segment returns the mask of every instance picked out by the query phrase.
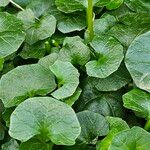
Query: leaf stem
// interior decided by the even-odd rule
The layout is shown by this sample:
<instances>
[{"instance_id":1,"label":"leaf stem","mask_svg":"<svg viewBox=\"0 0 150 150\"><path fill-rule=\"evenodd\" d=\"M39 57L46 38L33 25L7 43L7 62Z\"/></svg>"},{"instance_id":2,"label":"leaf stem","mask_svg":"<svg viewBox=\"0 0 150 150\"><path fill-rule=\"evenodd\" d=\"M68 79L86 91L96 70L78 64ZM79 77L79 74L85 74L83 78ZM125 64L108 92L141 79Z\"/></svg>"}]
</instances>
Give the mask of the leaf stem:
<instances>
[{"instance_id":1,"label":"leaf stem","mask_svg":"<svg viewBox=\"0 0 150 150\"><path fill-rule=\"evenodd\" d=\"M9 0L10 2L11 3L21 10L24 11L24 9L19 5L12 0Z\"/></svg>"},{"instance_id":2,"label":"leaf stem","mask_svg":"<svg viewBox=\"0 0 150 150\"><path fill-rule=\"evenodd\" d=\"M88 4L87 13L87 22L88 28L87 29L89 36L89 41L92 41L94 35L93 26L93 0L88 0Z\"/></svg>"},{"instance_id":3,"label":"leaf stem","mask_svg":"<svg viewBox=\"0 0 150 150\"><path fill-rule=\"evenodd\" d=\"M150 119L148 119L144 127L145 130L150 131Z\"/></svg>"}]
</instances>

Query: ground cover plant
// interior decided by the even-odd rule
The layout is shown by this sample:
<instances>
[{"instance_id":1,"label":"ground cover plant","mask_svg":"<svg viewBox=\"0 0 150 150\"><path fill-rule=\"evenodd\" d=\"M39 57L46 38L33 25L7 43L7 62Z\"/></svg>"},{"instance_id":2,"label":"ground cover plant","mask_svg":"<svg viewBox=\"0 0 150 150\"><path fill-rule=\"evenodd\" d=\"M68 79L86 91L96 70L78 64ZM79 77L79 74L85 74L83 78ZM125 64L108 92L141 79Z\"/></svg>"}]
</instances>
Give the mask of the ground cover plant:
<instances>
[{"instance_id":1,"label":"ground cover plant","mask_svg":"<svg viewBox=\"0 0 150 150\"><path fill-rule=\"evenodd\" d=\"M0 69L1 73L0 86L0 146L2 150L150 150L150 0L0 0Z\"/></svg>"}]
</instances>

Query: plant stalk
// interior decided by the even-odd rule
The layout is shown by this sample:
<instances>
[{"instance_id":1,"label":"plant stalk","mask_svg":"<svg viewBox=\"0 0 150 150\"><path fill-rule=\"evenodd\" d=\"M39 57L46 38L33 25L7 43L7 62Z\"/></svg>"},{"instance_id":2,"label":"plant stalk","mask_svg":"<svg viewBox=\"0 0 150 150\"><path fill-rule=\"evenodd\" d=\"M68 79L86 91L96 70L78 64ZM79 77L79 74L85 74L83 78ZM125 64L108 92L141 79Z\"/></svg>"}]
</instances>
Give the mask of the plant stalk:
<instances>
[{"instance_id":1,"label":"plant stalk","mask_svg":"<svg viewBox=\"0 0 150 150\"><path fill-rule=\"evenodd\" d=\"M87 29L89 36L89 41L92 41L94 35L93 26L93 0L88 0L88 4L87 13L87 24L88 28Z\"/></svg>"},{"instance_id":2,"label":"plant stalk","mask_svg":"<svg viewBox=\"0 0 150 150\"><path fill-rule=\"evenodd\" d=\"M9 0L10 2L11 3L19 9L23 11L25 10L19 5L12 0Z\"/></svg>"},{"instance_id":3,"label":"plant stalk","mask_svg":"<svg viewBox=\"0 0 150 150\"><path fill-rule=\"evenodd\" d=\"M147 121L144 127L145 130L150 131L150 119L148 120Z\"/></svg>"}]
</instances>

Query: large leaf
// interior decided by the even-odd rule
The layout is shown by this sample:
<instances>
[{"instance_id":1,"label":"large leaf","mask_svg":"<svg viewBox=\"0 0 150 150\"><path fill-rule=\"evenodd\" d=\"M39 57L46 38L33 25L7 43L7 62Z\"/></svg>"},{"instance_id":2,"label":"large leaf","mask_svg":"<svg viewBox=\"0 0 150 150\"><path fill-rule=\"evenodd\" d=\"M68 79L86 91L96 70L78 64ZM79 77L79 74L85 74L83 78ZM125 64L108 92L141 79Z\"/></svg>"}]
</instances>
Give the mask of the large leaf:
<instances>
[{"instance_id":1,"label":"large leaf","mask_svg":"<svg viewBox=\"0 0 150 150\"><path fill-rule=\"evenodd\" d=\"M121 117L123 116L124 108L123 110L122 103L120 98L121 97L116 94L118 93L113 93L107 94L108 93L104 94L100 95L102 96L97 96L97 98L92 99L87 103L84 105L84 110L88 110L92 111L96 113L98 113L104 116L108 116Z\"/></svg>"},{"instance_id":2,"label":"large leaf","mask_svg":"<svg viewBox=\"0 0 150 150\"><path fill-rule=\"evenodd\" d=\"M36 42L40 40L43 40L47 38L52 36L54 34L56 27L56 20L54 16L50 15L45 15L47 16L43 16L40 20L36 22L26 31L27 33L26 38L26 42L30 44L34 44Z\"/></svg>"},{"instance_id":3,"label":"large leaf","mask_svg":"<svg viewBox=\"0 0 150 150\"><path fill-rule=\"evenodd\" d=\"M126 149L133 150L139 150L137 149L144 150L148 150L148 149L150 146L150 133L147 132L143 129L139 127L133 127L133 128L128 130L122 131L115 135L109 148L109 150L128 150Z\"/></svg>"},{"instance_id":4,"label":"large leaf","mask_svg":"<svg viewBox=\"0 0 150 150\"><path fill-rule=\"evenodd\" d=\"M127 70L124 66L125 65L121 65L118 70L109 76L105 78L89 78L89 79L92 83L95 88L100 91L116 91L121 88L123 87L131 81L131 78Z\"/></svg>"},{"instance_id":5,"label":"large leaf","mask_svg":"<svg viewBox=\"0 0 150 150\"><path fill-rule=\"evenodd\" d=\"M126 52L126 57L125 61L127 68L129 71L135 83L138 87L147 91L150 92L150 47L149 43L150 39L150 32L148 32L146 33L141 35L134 40L128 49L127 54Z\"/></svg>"},{"instance_id":6,"label":"large leaf","mask_svg":"<svg viewBox=\"0 0 150 150\"><path fill-rule=\"evenodd\" d=\"M108 150L109 147L111 143L114 136L119 132L124 130L129 129L129 127L127 123L123 120L121 118L113 117L106 117L108 122L109 122L109 126L110 130L106 137L100 142L99 142L97 146L97 150Z\"/></svg>"},{"instance_id":7,"label":"large leaf","mask_svg":"<svg viewBox=\"0 0 150 150\"><path fill-rule=\"evenodd\" d=\"M31 98L25 101L18 106L14 111L11 116L10 121L10 127L9 132L10 136L14 138L24 142L32 138L32 137L37 135L40 138L42 138L43 142L51 140L54 144L61 145L71 145L75 144L75 140L78 136L80 133L80 126L77 118L75 113L70 106L69 106L64 103L54 99L50 97L34 97L36 98Z\"/></svg>"},{"instance_id":8,"label":"large leaf","mask_svg":"<svg viewBox=\"0 0 150 150\"><path fill-rule=\"evenodd\" d=\"M6 74L2 76L2 77L0 81L0 97L2 100L6 108L7 107L11 107L17 105L24 100L29 97L31 97L37 95L45 95L54 90L56 86L54 77L50 70L47 69L42 67L43 66L36 64L32 64L34 65L27 65L18 67L12 70Z\"/></svg>"},{"instance_id":9,"label":"large leaf","mask_svg":"<svg viewBox=\"0 0 150 150\"><path fill-rule=\"evenodd\" d=\"M123 53L123 48L120 43L113 38L112 37L102 36L96 36L91 43L91 45L94 49L97 55L97 60L93 60L87 63L86 66L87 73L89 76L101 78L105 78L107 77L118 69L122 61L124 56Z\"/></svg>"},{"instance_id":10,"label":"large leaf","mask_svg":"<svg viewBox=\"0 0 150 150\"><path fill-rule=\"evenodd\" d=\"M127 93L123 96L123 100L124 104L125 107L134 111L139 115L137 116L143 117L147 119L150 119L150 94L138 89L133 89L133 90Z\"/></svg>"},{"instance_id":11,"label":"large leaf","mask_svg":"<svg viewBox=\"0 0 150 150\"><path fill-rule=\"evenodd\" d=\"M0 13L0 44L1 45L0 48L0 59L4 58L17 51L20 46L24 40L25 38L25 33L22 31L24 30L22 24L23 23L14 16L10 14L6 13ZM3 62L1 59L0 63L0 67L1 66Z\"/></svg>"},{"instance_id":12,"label":"large leaf","mask_svg":"<svg viewBox=\"0 0 150 150\"><path fill-rule=\"evenodd\" d=\"M109 127L107 122L105 118L101 115L93 112L87 111L84 111L77 113L77 116L79 120L81 127L81 132L78 138L79 141L83 143L89 144L95 141L96 139L97 141L98 136L102 136L107 135L108 131L109 131Z\"/></svg>"},{"instance_id":13,"label":"large leaf","mask_svg":"<svg viewBox=\"0 0 150 150\"><path fill-rule=\"evenodd\" d=\"M84 65L89 61L90 57L90 51L89 47L84 44L82 39L78 36L74 36L76 37L66 37L63 43L63 47L60 51L59 54L59 58L58 58L59 60L68 61L72 63L73 64Z\"/></svg>"},{"instance_id":14,"label":"large leaf","mask_svg":"<svg viewBox=\"0 0 150 150\"><path fill-rule=\"evenodd\" d=\"M57 60L52 66L50 66L51 71L54 73L57 79L58 87L58 89L51 94L51 95L57 99L62 99L72 96L76 90L78 86L79 82L79 74L77 69L69 62L65 62Z\"/></svg>"},{"instance_id":15,"label":"large leaf","mask_svg":"<svg viewBox=\"0 0 150 150\"><path fill-rule=\"evenodd\" d=\"M119 5L122 5L124 1L125 0L111 0L110 3L109 2L106 6L106 8L110 10L117 9L119 7L121 6Z\"/></svg>"}]
</instances>

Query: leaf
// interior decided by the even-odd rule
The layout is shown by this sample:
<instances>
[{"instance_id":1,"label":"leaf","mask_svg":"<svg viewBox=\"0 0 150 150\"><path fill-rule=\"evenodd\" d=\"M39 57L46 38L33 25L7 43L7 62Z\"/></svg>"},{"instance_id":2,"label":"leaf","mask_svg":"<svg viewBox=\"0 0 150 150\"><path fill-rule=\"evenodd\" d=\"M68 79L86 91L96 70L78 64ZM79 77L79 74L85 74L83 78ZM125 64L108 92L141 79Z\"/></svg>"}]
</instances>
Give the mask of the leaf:
<instances>
[{"instance_id":1,"label":"leaf","mask_svg":"<svg viewBox=\"0 0 150 150\"><path fill-rule=\"evenodd\" d=\"M94 86L97 90L102 91L116 91L123 87L131 81L131 78L129 73L125 67L124 65L121 65L116 72L115 72L109 76L105 78L94 78L88 79L92 82L94 83L91 83L95 85Z\"/></svg>"},{"instance_id":2,"label":"leaf","mask_svg":"<svg viewBox=\"0 0 150 150\"><path fill-rule=\"evenodd\" d=\"M96 150L95 147L89 145L83 144L79 144L81 145L68 146L64 146L63 149L64 150Z\"/></svg>"},{"instance_id":3,"label":"leaf","mask_svg":"<svg viewBox=\"0 0 150 150\"><path fill-rule=\"evenodd\" d=\"M57 26L58 30L62 32L63 33L67 33L75 31L80 31L84 29L86 27L85 14L84 15L77 13L79 14L67 15L61 17L63 17L62 19L58 21L58 25Z\"/></svg>"},{"instance_id":4,"label":"leaf","mask_svg":"<svg viewBox=\"0 0 150 150\"><path fill-rule=\"evenodd\" d=\"M23 42L25 38L25 33L22 31L24 30L22 24L23 23L14 16L5 12L0 12L0 43L1 47L0 45L0 59L4 58L15 52L19 49L20 46ZM1 67L1 63L0 65Z\"/></svg>"},{"instance_id":5,"label":"leaf","mask_svg":"<svg viewBox=\"0 0 150 150\"><path fill-rule=\"evenodd\" d=\"M0 81L0 98L1 98L3 102L5 107L10 107L15 106L29 97L32 97L36 95L45 95L49 93L54 90L56 86L53 74L52 75L51 71L37 64L32 64L34 65L27 65L18 67L12 70L6 74L2 76L1 80Z\"/></svg>"},{"instance_id":6,"label":"leaf","mask_svg":"<svg viewBox=\"0 0 150 150\"><path fill-rule=\"evenodd\" d=\"M94 77L101 78L105 78L112 74L114 72L118 69L122 61L124 56L123 53L123 48L120 43L113 38L112 37L102 36L96 36L91 43L91 45L94 49L98 57L97 60L93 60L88 62L86 65L86 70L88 75Z\"/></svg>"},{"instance_id":7,"label":"leaf","mask_svg":"<svg viewBox=\"0 0 150 150\"><path fill-rule=\"evenodd\" d=\"M148 119L150 119L150 94L143 91L139 89L133 89L133 90L129 92L124 95L123 96L124 107L125 107L132 110L137 114L138 114L138 116Z\"/></svg>"},{"instance_id":8,"label":"leaf","mask_svg":"<svg viewBox=\"0 0 150 150\"><path fill-rule=\"evenodd\" d=\"M2 150L19 150L19 145L16 140L12 139L11 140L7 142L2 145Z\"/></svg>"},{"instance_id":9,"label":"leaf","mask_svg":"<svg viewBox=\"0 0 150 150\"><path fill-rule=\"evenodd\" d=\"M70 107L64 103L54 99L50 97L34 97L36 98L31 98L25 101L18 106L11 115L9 132L10 136L23 142L24 142L30 139L34 136L36 135L43 139L43 143L45 141L51 140L54 144L59 145L71 145L75 144L75 140L78 136L80 133L80 126L74 111L73 111L71 107Z\"/></svg>"},{"instance_id":10,"label":"leaf","mask_svg":"<svg viewBox=\"0 0 150 150\"><path fill-rule=\"evenodd\" d=\"M150 5L149 1L143 0L125 0L125 4L131 9L133 10L131 11L141 12L150 13Z\"/></svg>"},{"instance_id":11,"label":"leaf","mask_svg":"<svg viewBox=\"0 0 150 150\"><path fill-rule=\"evenodd\" d=\"M111 0L110 3L107 4L106 7L109 11L110 10L117 9L119 7L123 4L124 0Z\"/></svg>"},{"instance_id":12,"label":"leaf","mask_svg":"<svg viewBox=\"0 0 150 150\"><path fill-rule=\"evenodd\" d=\"M0 3L0 7L4 7L8 5L9 4L9 0L1 0Z\"/></svg>"},{"instance_id":13,"label":"leaf","mask_svg":"<svg viewBox=\"0 0 150 150\"><path fill-rule=\"evenodd\" d=\"M27 32L26 38L26 42L31 45L32 44L36 43L37 41L46 39L46 38L50 37L54 34L56 26L56 20L54 16L50 15L47 15L43 16L38 22L34 22L36 23L32 25L32 28L31 26L28 30L27 28L26 34Z\"/></svg>"},{"instance_id":14,"label":"leaf","mask_svg":"<svg viewBox=\"0 0 150 150\"><path fill-rule=\"evenodd\" d=\"M38 63L39 64L48 69L49 69L49 67L53 65L57 59L58 58L58 54L56 53L52 53L40 59Z\"/></svg>"},{"instance_id":15,"label":"leaf","mask_svg":"<svg viewBox=\"0 0 150 150\"><path fill-rule=\"evenodd\" d=\"M76 37L66 37L63 43L63 48L60 50L58 59L60 60L72 62L70 63L74 64L84 65L89 61L90 57L90 51L89 47L84 44L82 39L78 36L74 36Z\"/></svg>"},{"instance_id":16,"label":"leaf","mask_svg":"<svg viewBox=\"0 0 150 150\"><path fill-rule=\"evenodd\" d=\"M52 150L52 146L51 143L44 143L38 139L32 138L33 139L29 140L26 142L20 144L19 150Z\"/></svg>"},{"instance_id":17,"label":"leaf","mask_svg":"<svg viewBox=\"0 0 150 150\"><path fill-rule=\"evenodd\" d=\"M108 30L109 32L110 28L114 26L117 21L115 17L111 15L107 14L103 15L100 19L95 19L94 22L94 35L98 35L96 36L103 34L105 34Z\"/></svg>"},{"instance_id":18,"label":"leaf","mask_svg":"<svg viewBox=\"0 0 150 150\"><path fill-rule=\"evenodd\" d=\"M107 94L102 94L98 96L96 97L98 98L90 99L90 101L88 103L84 104L84 109L82 110L87 110L92 111L96 113L98 113L104 116L108 116L121 117L124 115L124 110L122 106L122 102L120 96L115 93L105 93Z\"/></svg>"},{"instance_id":19,"label":"leaf","mask_svg":"<svg viewBox=\"0 0 150 150\"><path fill-rule=\"evenodd\" d=\"M121 150L119 149L123 150L132 149L130 150L135 150L139 149L143 150L147 150L147 149L150 145L150 133L147 132L143 129L139 127L133 127L133 128L128 130L122 131L115 135L109 148L109 150Z\"/></svg>"},{"instance_id":20,"label":"leaf","mask_svg":"<svg viewBox=\"0 0 150 150\"><path fill-rule=\"evenodd\" d=\"M21 52L19 54L23 59L27 59L32 58L38 59L44 57L46 53L45 44L45 42L43 41L37 41L39 42L34 43L36 44L30 45L26 43L25 43L23 48Z\"/></svg>"},{"instance_id":21,"label":"leaf","mask_svg":"<svg viewBox=\"0 0 150 150\"><path fill-rule=\"evenodd\" d=\"M95 141L96 139L97 141L98 136L102 136L107 135L108 131L109 131L109 127L107 122L105 118L105 117L102 116L102 115L88 111L83 111L78 113L77 112L77 116L79 120L81 127L81 132L77 140L78 140L83 143L89 144Z\"/></svg>"},{"instance_id":22,"label":"leaf","mask_svg":"<svg viewBox=\"0 0 150 150\"><path fill-rule=\"evenodd\" d=\"M110 116L106 117L106 118L109 123L110 130L106 137L100 142L99 142L97 146L97 150L108 150L114 136L121 131L129 129L129 127L127 123L123 120L121 118L113 117L108 117Z\"/></svg>"},{"instance_id":23,"label":"leaf","mask_svg":"<svg viewBox=\"0 0 150 150\"><path fill-rule=\"evenodd\" d=\"M130 73L134 81L137 86L138 87L147 91L150 92L150 65L149 53L150 47L149 43L150 37L150 32L148 32L146 33L141 35L134 40L128 49L127 53L126 54L125 62L126 66Z\"/></svg>"},{"instance_id":24,"label":"leaf","mask_svg":"<svg viewBox=\"0 0 150 150\"><path fill-rule=\"evenodd\" d=\"M50 70L53 72L57 79L58 87L58 89L51 94L54 98L58 99L62 99L72 96L76 90L78 86L79 82L79 74L77 69L69 62L65 62L57 60L51 67L50 65Z\"/></svg>"}]
</instances>

